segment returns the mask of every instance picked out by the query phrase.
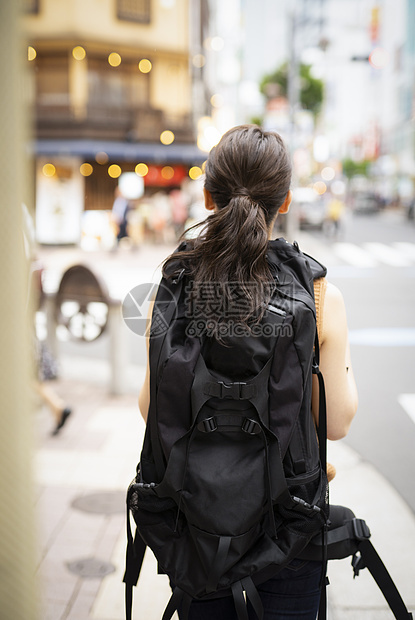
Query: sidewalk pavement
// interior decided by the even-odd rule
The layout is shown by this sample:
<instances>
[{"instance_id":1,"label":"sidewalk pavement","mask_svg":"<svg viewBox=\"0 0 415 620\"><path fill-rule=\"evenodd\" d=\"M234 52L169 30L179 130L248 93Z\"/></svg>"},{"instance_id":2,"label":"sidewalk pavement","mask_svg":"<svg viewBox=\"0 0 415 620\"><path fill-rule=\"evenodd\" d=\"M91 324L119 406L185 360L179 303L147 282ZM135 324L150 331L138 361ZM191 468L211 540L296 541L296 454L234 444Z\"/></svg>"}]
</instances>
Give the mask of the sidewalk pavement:
<instances>
[{"instance_id":1,"label":"sidewalk pavement","mask_svg":"<svg viewBox=\"0 0 415 620\"><path fill-rule=\"evenodd\" d=\"M137 407L137 394L144 376L144 366L132 365L127 369L128 383L126 393L121 396L109 396L107 387L108 367L106 359L67 355L61 358L61 378L55 384L56 390L73 408L73 414L58 436L52 438L53 419L46 409L38 408L35 419L36 436L35 469L39 549L38 571L41 612L40 620L124 620L124 591L122 581L126 540L124 500L126 488L133 477L140 452L144 429ZM414 576L415 572L415 516L388 482L368 463L363 460L342 441L329 444L329 460L337 467L337 474L330 486L331 502L350 506L357 516L366 520L372 532L372 541L391 574L410 610L415 610ZM393 616L367 569L362 571L358 579L353 580L350 559L329 562L329 620L385 620ZM147 552L141 576L134 595L134 620L160 620L169 594L167 577L157 575L155 562L151 552ZM146 257L146 266L139 269L151 269L162 252L166 256L166 248L155 249L135 256L138 264ZM51 250L42 253L46 264L58 265L57 253ZM130 257L121 254L113 259L122 273L126 259L133 273Z\"/></svg>"}]
</instances>

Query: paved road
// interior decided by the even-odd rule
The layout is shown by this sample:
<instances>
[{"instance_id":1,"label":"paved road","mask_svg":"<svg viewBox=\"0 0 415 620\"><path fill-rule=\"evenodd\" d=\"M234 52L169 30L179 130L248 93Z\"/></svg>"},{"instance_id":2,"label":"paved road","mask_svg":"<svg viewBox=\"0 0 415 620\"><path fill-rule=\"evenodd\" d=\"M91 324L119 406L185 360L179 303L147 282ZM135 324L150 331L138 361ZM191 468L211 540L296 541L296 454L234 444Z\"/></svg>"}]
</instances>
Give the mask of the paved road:
<instances>
[{"instance_id":1,"label":"paved road","mask_svg":"<svg viewBox=\"0 0 415 620\"><path fill-rule=\"evenodd\" d=\"M355 216L347 220L342 238L328 241L321 233L312 233L304 239L303 245L308 246L328 265L330 278L342 291L346 301L352 346L353 363L359 390L360 403L358 413L346 442L371 463L393 484L411 508L415 512L415 486L412 481L415 465L415 224L407 222L401 213L389 212L370 216Z\"/></svg>"}]
</instances>

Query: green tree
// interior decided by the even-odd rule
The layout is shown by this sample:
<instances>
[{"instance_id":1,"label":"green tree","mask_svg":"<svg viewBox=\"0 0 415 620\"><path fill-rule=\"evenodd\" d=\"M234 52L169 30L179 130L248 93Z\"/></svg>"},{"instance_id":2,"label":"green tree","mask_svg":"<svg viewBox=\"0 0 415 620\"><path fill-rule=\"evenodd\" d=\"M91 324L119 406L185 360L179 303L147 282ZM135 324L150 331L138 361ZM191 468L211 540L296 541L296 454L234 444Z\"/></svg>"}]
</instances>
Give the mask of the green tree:
<instances>
[{"instance_id":1,"label":"green tree","mask_svg":"<svg viewBox=\"0 0 415 620\"><path fill-rule=\"evenodd\" d=\"M342 161L343 172L346 177L350 179L354 176L359 175L368 176L369 169L368 171L369 166L372 162L368 160L365 160L357 162L352 159L348 158Z\"/></svg>"},{"instance_id":2,"label":"green tree","mask_svg":"<svg viewBox=\"0 0 415 620\"><path fill-rule=\"evenodd\" d=\"M309 110L316 116L319 112L324 95L324 85L323 81L315 78L311 75L311 65L301 64L299 69L300 81L300 102L303 108ZM284 62L274 73L264 76L260 83L260 90L268 99L278 95L287 97L288 91L288 63Z\"/></svg>"}]
</instances>

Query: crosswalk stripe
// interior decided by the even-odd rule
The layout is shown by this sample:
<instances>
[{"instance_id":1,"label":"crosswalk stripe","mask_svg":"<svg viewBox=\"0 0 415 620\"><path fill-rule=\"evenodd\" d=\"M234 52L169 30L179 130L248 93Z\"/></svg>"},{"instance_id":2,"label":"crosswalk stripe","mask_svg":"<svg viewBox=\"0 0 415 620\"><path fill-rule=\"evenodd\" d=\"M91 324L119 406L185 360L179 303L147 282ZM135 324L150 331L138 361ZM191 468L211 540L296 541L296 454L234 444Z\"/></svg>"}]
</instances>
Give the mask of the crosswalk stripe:
<instances>
[{"instance_id":1,"label":"crosswalk stripe","mask_svg":"<svg viewBox=\"0 0 415 620\"><path fill-rule=\"evenodd\" d=\"M344 242L338 242L333 246L333 250L337 257L356 267L365 268L377 267L379 265L379 261L373 256L365 250L356 244Z\"/></svg>"},{"instance_id":2,"label":"crosswalk stripe","mask_svg":"<svg viewBox=\"0 0 415 620\"><path fill-rule=\"evenodd\" d=\"M390 266L399 267L405 267L412 264L410 260L403 254L393 247L382 243L374 242L367 242L363 244L363 248L367 250L370 254L380 261Z\"/></svg>"},{"instance_id":3,"label":"crosswalk stripe","mask_svg":"<svg viewBox=\"0 0 415 620\"><path fill-rule=\"evenodd\" d=\"M410 259L410 260L415 261L415 243L407 242L395 242L391 245L395 248L400 252Z\"/></svg>"},{"instance_id":4,"label":"crosswalk stripe","mask_svg":"<svg viewBox=\"0 0 415 620\"><path fill-rule=\"evenodd\" d=\"M402 394L398 396L398 401L411 419L415 424L415 394Z\"/></svg>"}]
</instances>

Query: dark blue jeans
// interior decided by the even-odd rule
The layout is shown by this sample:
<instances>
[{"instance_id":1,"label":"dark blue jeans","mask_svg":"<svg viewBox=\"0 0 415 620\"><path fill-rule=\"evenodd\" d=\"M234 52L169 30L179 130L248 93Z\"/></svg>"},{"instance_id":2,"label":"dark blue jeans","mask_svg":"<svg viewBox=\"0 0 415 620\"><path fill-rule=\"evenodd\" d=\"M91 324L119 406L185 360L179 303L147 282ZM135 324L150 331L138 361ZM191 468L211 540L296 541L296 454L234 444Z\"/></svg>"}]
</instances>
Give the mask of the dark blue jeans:
<instances>
[{"instance_id":1,"label":"dark blue jeans","mask_svg":"<svg viewBox=\"0 0 415 620\"><path fill-rule=\"evenodd\" d=\"M264 609L264 620L315 620L317 615L320 597L321 562L294 560L274 578L258 586L258 591L260 595ZM206 601L193 601L190 607L189 620L237 620L233 597L228 597ZM249 620L257 620L257 617L248 601L248 610Z\"/></svg>"}]
</instances>

